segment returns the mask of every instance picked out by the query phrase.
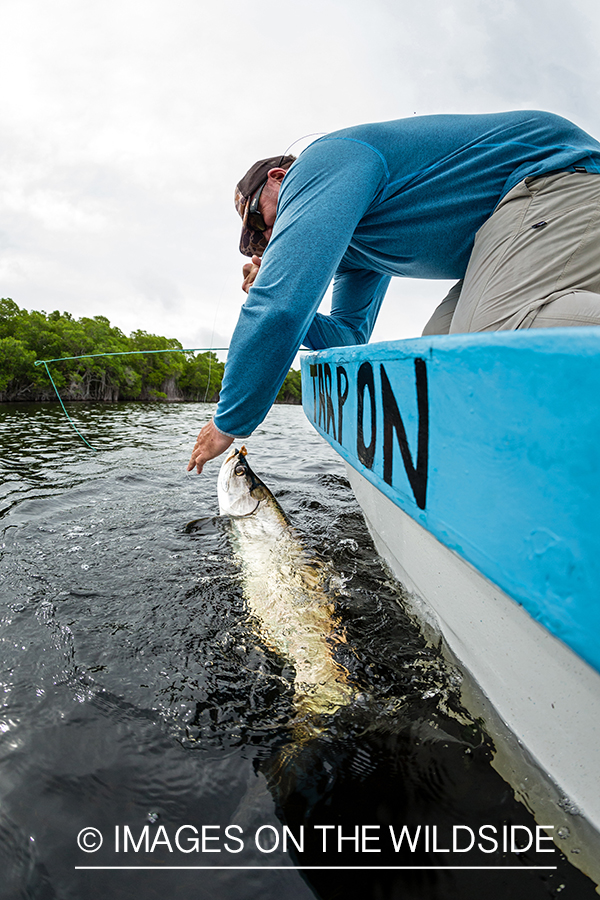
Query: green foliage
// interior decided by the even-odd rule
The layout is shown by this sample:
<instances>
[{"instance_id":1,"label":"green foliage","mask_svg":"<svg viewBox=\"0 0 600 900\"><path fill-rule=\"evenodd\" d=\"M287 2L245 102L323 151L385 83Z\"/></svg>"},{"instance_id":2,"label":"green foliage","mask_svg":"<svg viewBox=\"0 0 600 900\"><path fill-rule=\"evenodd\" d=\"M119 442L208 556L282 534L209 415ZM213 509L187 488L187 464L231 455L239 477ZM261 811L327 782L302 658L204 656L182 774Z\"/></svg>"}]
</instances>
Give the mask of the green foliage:
<instances>
[{"instance_id":1,"label":"green foliage","mask_svg":"<svg viewBox=\"0 0 600 900\"><path fill-rule=\"evenodd\" d=\"M285 403L291 403L300 404L302 395L301 384L301 374L300 370L291 369L286 377L280 390L277 395L276 402Z\"/></svg>"},{"instance_id":2,"label":"green foliage","mask_svg":"<svg viewBox=\"0 0 600 900\"><path fill-rule=\"evenodd\" d=\"M63 400L169 400L214 401L219 398L224 365L212 351L197 354L180 352L183 346L176 340L137 330L128 337L101 315L76 319L68 312L23 311L11 298L0 299L0 401L54 399L55 395L44 366L33 366L35 359L59 359L49 365L52 376ZM277 397L277 402L300 403L300 372L291 369ZM172 350L172 352L94 357L94 354L123 354L134 351Z\"/></svg>"},{"instance_id":3,"label":"green foliage","mask_svg":"<svg viewBox=\"0 0 600 900\"><path fill-rule=\"evenodd\" d=\"M180 398L177 389L176 384L185 367L185 357L180 351L171 353L150 353L129 357L129 364L141 379L142 389L138 399L155 400L173 398ZM130 350L167 350L171 348L182 350L182 345L176 340L150 334L138 329L129 338Z\"/></svg>"},{"instance_id":4,"label":"green foliage","mask_svg":"<svg viewBox=\"0 0 600 900\"><path fill-rule=\"evenodd\" d=\"M218 399L225 363L219 362L215 353L209 351L186 359L186 367L178 383L186 398L198 401L213 401Z\"/></svg>"},{"instance_id":5,"label":"green foliage","mask_svg":"<svg viewBox=\"0 0 600 900\"><path fill-rule=\"evenodd\" d=\"M7 386L10 382L16 381L27 383L31 378L35 353L29 350L23 342L11 336L0 338L0 392L5 391Z\"/></svg>"}]
</instances>

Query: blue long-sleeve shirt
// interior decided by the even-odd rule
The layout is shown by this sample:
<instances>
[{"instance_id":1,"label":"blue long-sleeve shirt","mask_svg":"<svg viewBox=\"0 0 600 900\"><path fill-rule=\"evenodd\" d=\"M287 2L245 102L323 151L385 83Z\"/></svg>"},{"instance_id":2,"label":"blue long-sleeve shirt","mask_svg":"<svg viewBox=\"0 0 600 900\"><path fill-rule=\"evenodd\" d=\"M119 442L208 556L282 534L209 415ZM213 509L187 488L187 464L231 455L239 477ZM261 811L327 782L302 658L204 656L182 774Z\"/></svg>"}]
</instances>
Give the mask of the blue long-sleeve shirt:
<instances>
[{"instance_id":1,"label":"blue long-sleeve shirt","mask_svg":"<svg viewBox=\"0 0 600 900\"><path fill-rule=\"evenodd\" d=\"M581 167L600 174L600 144L572 123L556 115L532 110L483 115L447 115L418 117L358 126L331 133L310 145L287 172L280 189L275 226L256 279L243 307L231 342L215 423L220 430L236 437L250 434L267 414L301 344L313 349L368 342L391 276L436 279L459 279L464 276L476 233L505 194L525 177ZM330 316L316 313L332 278L334 282Z\"/></svg>"}]
</instances>

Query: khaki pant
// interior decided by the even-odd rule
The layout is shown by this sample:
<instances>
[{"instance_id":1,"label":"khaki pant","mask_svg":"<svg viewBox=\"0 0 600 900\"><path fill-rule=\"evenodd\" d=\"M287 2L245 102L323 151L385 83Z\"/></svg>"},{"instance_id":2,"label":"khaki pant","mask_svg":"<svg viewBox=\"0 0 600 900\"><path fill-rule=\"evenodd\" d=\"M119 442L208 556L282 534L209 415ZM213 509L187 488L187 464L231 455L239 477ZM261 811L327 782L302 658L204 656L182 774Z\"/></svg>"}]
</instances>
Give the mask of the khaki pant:
<instances>
[{"instance_id":1,"label":"khaki pant","mask_svg":"<svg viewBox=\"0 0 600 900\"><path fill-rule=\"evenodd\" d=\"M566 326L600 325L600 174L559 172L551 175L525 179L508 192L491 216L478 231L464 279L452 288L426 325L423 334L442 334Z\"/></svg>"}]
</instances>

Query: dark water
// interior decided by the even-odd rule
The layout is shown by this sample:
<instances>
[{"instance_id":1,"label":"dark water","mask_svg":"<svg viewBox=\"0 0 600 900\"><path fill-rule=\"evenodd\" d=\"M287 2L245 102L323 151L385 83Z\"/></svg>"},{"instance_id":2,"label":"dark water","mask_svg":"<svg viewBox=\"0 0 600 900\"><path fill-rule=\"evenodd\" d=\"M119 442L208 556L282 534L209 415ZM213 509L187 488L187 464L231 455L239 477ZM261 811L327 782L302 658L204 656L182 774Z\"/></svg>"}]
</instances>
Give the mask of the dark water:
<instances>
[{"instance_id":1,"label":"dark water","mask_svg":"<svg viewBox=\"0 0 600 900\"><path fill-rule=\"evenodd\" d=\"M495 748L459 704L457 676L423 640L402 609L402 588L388 577L378 561L338 457L307 425L299 408L275 407L264 427L247 442L253 464L302 533L308 548L331 562L340 576L334 603L347 639L335 652L359 692L355 701L309 741L294 737L293 667L262 643L247 609L225 522L216 518L216 461L200 477L184 473L194 436L211 411L210 405L75 405L78 426L99 452L89 451L76 437L56 405L4 406L0 412L3 479L1 495L2 590L0 607L0 897L72 900L103 898L218 898L222 900L345 898L421 900L596 898L593 885L558 853L451 851L452 827L522 826L521 835L536 824L490 764ZM76 842L83 829L94 827L104 839L98 852L85 852ZM389 826L399 834L403 825L421 836L413 852L406 843L395 853ZM85 869L81 866L147 866L153 869ZM97 836L80 836L89 848ZM126 826L133 841L123 847ZM556 871L525 868L552 865Z\"/></svg>"}]
</instances>

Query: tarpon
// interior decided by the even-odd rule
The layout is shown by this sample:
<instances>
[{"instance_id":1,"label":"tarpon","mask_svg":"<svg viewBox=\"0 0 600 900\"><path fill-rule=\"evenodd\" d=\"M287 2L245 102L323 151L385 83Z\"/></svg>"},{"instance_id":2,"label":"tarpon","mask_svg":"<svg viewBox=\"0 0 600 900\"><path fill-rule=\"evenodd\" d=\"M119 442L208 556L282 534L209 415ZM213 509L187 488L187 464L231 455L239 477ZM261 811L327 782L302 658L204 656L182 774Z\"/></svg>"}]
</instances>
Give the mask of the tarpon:
<instances>
[{"instance_id":1,"label":"tarpon","mask_svg":"<svg viewBox=\"0 0 600 900\"><path fill-rule=\"evenodd\" d=\"M344 640L343 632L334 614L334 604L327 585L333 573L326 564L310 558L279 504L269 489L248 465L246 448L231 451L222 465L218 479L218 496L221 515L229 515L232 525L234 548L241 568L245 597L251 612L259 624L261 637L269 646L293 665L295 672L295 705L301 717L332 714L350 702L355 692L347 680L347 671L333 658L334 645Z\"/></svg>"}]
</instances>

